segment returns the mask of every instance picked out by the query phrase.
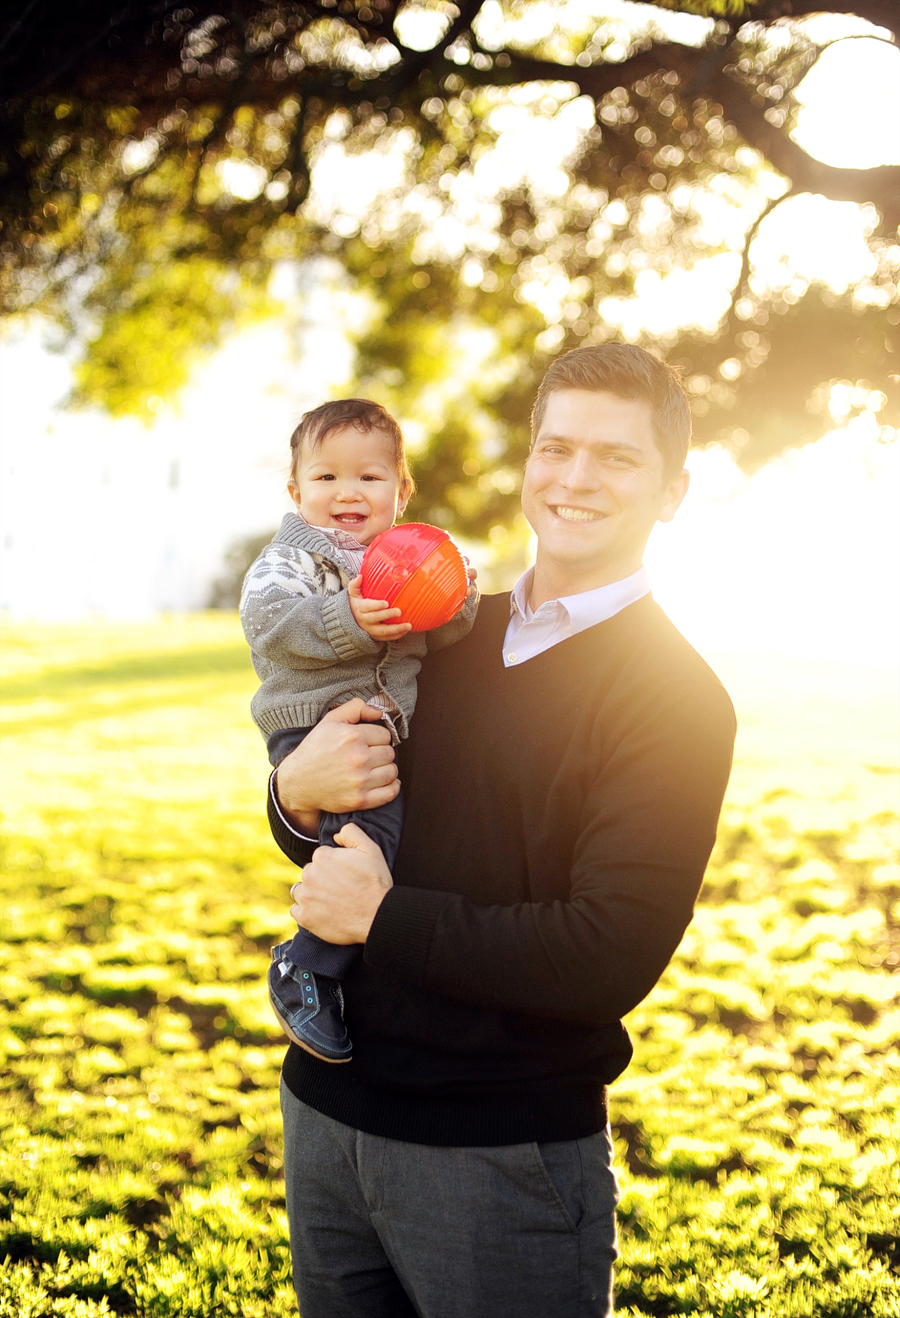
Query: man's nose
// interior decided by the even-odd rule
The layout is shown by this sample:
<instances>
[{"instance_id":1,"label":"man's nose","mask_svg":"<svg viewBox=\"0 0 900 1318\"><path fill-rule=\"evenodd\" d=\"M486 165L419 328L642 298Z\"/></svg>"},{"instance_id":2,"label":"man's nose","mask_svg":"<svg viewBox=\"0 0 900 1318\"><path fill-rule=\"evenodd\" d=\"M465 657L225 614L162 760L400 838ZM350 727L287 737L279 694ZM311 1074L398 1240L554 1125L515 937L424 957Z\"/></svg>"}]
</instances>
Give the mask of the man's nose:
<instances>
[{"instance_id":1,"label":"man's nose","mask_svg":"<svg viewBox=\"0 0 900 1318\"><path fill-rule=\"evenodd\" d=\"M600 481L598 468L591 455L585 452L576 452L565 466L559 477L559 483L565 488L573 491L590 490L597 488Z\"/></svg>"}]
</instances>

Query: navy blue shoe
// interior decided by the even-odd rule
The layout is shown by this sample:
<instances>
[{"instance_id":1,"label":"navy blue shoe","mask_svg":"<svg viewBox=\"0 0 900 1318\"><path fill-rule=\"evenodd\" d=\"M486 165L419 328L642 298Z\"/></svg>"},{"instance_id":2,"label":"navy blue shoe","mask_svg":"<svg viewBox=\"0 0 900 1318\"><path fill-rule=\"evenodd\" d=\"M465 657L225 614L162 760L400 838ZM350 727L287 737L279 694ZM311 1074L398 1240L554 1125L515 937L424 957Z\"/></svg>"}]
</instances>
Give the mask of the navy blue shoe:
<instances>
[{"instance_id":1,"label":"navy blue shoe","mask_svg":"<svg viewBox=\"0 0 900 1318\"><path fill-rule=\"evenodd\" d=\"M343 1019L343 994L338 980L297 967L283 957L288 945L287 941L273 948L268 975L269 996L274 1013L286 1035L296 1044L321 1060L335 1064L351 1060L352 1046Z\"/></svg>"}]
</instances>

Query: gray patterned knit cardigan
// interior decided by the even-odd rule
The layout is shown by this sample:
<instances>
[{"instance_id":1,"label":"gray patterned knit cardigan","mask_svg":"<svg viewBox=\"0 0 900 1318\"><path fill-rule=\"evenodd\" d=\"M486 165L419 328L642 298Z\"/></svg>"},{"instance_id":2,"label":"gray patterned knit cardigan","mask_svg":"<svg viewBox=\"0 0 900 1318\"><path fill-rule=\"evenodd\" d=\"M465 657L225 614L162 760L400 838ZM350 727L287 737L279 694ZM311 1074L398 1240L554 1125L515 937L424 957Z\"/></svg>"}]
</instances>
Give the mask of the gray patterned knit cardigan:
<instances>
[{"instance_id":1,"label":"gray patterned knit cardigan","mask_svg":"<svg viewBox=\"0 0 900 1318\"><path fill-rule=\"evenodd\" d=\"M467 599L459 613L446 625L426 633L410 633L397 642L378 643L359 627L351 612L347 586L353 575L328 537L293 513L286 514L278 533L249 569L244 581L240 605L241 620L261 684L251 703L251 715L265 738L280 729L313 727L328 710L356 696L369 700L380 693L388 695L400 711L394 722L401 737L406 738L415 705L417 677L425 651L444 647L462 638L471 629L477 607L477 594Z\"/></svg>"}]
</instances>

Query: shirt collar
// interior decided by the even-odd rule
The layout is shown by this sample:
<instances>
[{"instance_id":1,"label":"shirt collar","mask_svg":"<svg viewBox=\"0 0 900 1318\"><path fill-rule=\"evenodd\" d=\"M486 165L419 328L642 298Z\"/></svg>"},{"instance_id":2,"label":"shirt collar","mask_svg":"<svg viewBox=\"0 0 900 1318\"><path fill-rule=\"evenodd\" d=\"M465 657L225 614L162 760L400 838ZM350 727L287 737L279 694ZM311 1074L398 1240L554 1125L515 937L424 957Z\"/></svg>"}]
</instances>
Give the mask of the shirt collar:
<instances>
[{"instance_id":1,"label":"shirt collar","mask_svg":"<svg viewBox=\"0 0 900 1318\"><path fill-rule=\"evenodd\" d=\"M642 565L636 572L621 580L598 588L549 601L541 607L558 614L561 610L568 617L573 634L606 620L650 592L650 587L646 570ZM528 603L534 568L529 568L520 578L510 594L510 612L527 623L534 615Z\"/></svg>"}]
</instances>

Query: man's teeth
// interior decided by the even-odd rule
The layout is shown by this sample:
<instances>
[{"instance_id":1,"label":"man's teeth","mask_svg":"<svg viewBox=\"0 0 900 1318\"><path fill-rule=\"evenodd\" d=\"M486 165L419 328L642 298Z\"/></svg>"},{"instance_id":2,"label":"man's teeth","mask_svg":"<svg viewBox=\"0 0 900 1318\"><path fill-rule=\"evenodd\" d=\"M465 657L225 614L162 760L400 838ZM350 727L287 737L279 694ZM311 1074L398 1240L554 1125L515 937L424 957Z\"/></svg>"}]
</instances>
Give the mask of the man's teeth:
<instances>
[{"instance_id":1,"label":"man's teeth","mask_svg":"<svg viewBox=\"0 0 900 1318\"><path fill-rule=\"evenodd\" d=\"M601 514L589 510L560 506L555 507L556 515L566 520L579 521L595 521L601 519Z\"/></svg>"}]
</instances>

